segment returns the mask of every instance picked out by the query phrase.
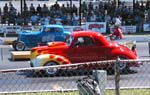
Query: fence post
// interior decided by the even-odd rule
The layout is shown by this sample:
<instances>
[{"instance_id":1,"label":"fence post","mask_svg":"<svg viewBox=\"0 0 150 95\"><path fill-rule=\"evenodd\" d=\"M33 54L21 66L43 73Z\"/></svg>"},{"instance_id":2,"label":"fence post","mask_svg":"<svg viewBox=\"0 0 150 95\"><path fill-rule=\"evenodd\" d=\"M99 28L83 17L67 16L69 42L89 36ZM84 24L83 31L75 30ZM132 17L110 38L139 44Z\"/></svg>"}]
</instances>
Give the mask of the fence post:
<instances>
[{"instance_id":1,"label":"fence post","mask_svg":"<svg viewBox=\"0 0 150 95\"><path fill-rule=\"evenodd\" d=\"M119 90L120 92L120 83L119 85L120 81L120 70L118 64L119 66L119 61L120 61L119 57L118 57L115 64L115 95L120 95Z\"/></svg>"},{"instance_id":2,"label":"fence post","mask_svg":"<svg viewBox=\"0 0 150 95\"><path fill-rule=\"evenodd\" d=\"M1 60L3 60L3 52L1 47L0 51L1 49Z\"/></svg>"},{"instance_id":3,"label":"fence post","mask_svg":"<svg viewBox=\"0 0 150 95\"><path fill-rule=\"evenodd\" d=\"M93 76L97 82L98 82L101 93L101 95L105 95L105 89L107 82L107 72L103 70L94 70L93 72Z\"/></svg>"},{"instance_id":4,"label":"fence post","mask_svg":"<svg viewBox=\"0 0 150 95\"><path fill-rule=\"evenodd\" d=\"M149 54L150 56L150 42L148 42L148 44Z\"/></svg>"}]
</instances>

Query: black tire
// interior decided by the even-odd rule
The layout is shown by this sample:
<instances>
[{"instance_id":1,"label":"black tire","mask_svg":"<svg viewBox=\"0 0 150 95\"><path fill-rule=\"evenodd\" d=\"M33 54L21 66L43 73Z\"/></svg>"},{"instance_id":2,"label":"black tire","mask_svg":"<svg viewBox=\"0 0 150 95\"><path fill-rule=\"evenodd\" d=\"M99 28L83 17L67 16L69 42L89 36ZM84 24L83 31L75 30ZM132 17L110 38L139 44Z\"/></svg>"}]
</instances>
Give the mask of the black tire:
<instances>
[{"instance_id":1,"label":"black tire","mask_svg":"<svg viewBox=\"0 0 150 95\"><path fill-rule=\"evenodd\" d=\"M15 40L12 42L12 46L15 50L15 46L17 42L17 40Z\"/></svg>"},{"instance_id":2,"label":"black tire","mask_svg":"<svg viewBox=\"0 0 150 95\"><path fill-rule=\"evenodd\" d=\"M126 62L119 62L118 66L119 66L120 73L128 73L130 70L129 64ZM124 57L119 57L120 60L126 60L128 58Z\"/></svg>"},{"instance_id":3,"label":"black tire","mask_svg":"<svg viewBox=\"0 0 150 95\"><path fill-rule=\"evenodd\" d=\"M48 68L45 70L45 74L48 76L54 76L58 74L59 70L56 68ZM50 62L47 62L45 66L50 66L59 65L57 63L53 61L48 61Z\"/></svg>"},{"instance_id":4,"label":"black tire","mask_svg":"<svg viewBox=\"0 0 150 95\"><path fill-rule=\"evenodd\" d=\"M25 50L25 44L23 42L20 41L16 42L16 43L14 47L16 51L21 51Z\"/></svg>"}]
</instances>

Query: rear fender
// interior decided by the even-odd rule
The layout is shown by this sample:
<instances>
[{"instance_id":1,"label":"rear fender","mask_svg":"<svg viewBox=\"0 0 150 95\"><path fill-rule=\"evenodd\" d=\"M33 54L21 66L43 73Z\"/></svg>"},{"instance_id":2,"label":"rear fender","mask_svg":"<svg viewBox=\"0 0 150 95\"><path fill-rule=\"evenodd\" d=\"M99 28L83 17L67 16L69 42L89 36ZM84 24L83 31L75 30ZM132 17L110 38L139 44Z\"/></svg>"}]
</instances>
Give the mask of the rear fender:
<instances>
[{"instance_id":1,"label":"rear fender","mask_svg":"<svg viewBox=\"0 0 150 95\"><path fill-rule=\"evenodd\" d=\"M133 53L126 52L122 52L120 53L113 53L113 55L111 57L112 60L116 60L118 57L122 57L127 59L138 60L138 57ZM133 66L138 67L140 65L136 62L129 62L129 64L128 62L129 66ZM131 50L131 52L132 52L132 51Z\"/></svg>"},{"instance_id":2,"label":"rear fender","mask_svg":"<svg viewBox=\"0 0 150 95\"><path fill-rule=\"evenodd\" d=\"M132 50L130 51L123 50L122 48L118 48L113 50L109 53L112 55L110 59L116 59L116 57L120 56L125 57L129 59L138 59L138 57Z\"/></svg>"}]
</instances>

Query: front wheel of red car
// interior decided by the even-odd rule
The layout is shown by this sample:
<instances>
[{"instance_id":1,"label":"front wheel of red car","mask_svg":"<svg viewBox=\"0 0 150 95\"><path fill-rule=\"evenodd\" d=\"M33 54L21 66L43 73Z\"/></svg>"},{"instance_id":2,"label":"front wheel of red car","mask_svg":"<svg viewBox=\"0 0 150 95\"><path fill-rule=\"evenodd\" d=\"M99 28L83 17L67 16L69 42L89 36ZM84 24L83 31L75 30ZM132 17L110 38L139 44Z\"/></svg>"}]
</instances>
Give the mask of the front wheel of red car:
<instances>
[{"instance_id":1,"label":"front wheel of red car","mask_svg":"<svg viewBox=\"0 0 150 95\"><path fill-rule=\"evenodd\" d=\"M58 74L59 70L57 68L53 68L49 67L51 68L47 68L46 67L45 72L47 76L53 76ZM45 66L51 66L58 65L56 62L50 61L48 62L47 62Z\"/></svg>"},{"instance_id":2,"label":"front wheel of red car","mask_svg":"<svg viewBox=\"0 0 150 95\"><path fill-rule=\"evenodd\" d=\"M16 51L23 51L25 48L25 44L23 42L19 41L17 42L16 42L14 47Z\"/></svg>"}]
</instances>

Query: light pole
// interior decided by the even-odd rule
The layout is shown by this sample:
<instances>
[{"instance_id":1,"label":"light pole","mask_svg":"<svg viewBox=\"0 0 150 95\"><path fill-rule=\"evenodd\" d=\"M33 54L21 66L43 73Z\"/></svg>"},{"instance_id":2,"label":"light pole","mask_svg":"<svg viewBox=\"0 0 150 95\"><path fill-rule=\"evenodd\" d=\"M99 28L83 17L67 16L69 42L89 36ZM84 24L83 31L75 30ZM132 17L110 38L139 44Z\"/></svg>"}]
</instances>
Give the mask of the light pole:
<instances>
[{"instance_id":1,"label":"light pole","mask_svg":"<svg viewBox=\"0 0 150 95\"><path fill-rule=\"evenodd\" d=\"M82 21L81 14L81 9L82 3L81 5L81 0L79 0L79 23L81 27L81 19Z\"/></svg>"},{"instance_id":2,"label":"light pole","mask_svg":"<svg viewBox=\"0 0 150 95\"><path fill-rule=\"evenodd\" d=\"M21 10L21 14L22 14L23 8L23 1L21 0L20 5Z\"/></svg>"}]
</instances>

